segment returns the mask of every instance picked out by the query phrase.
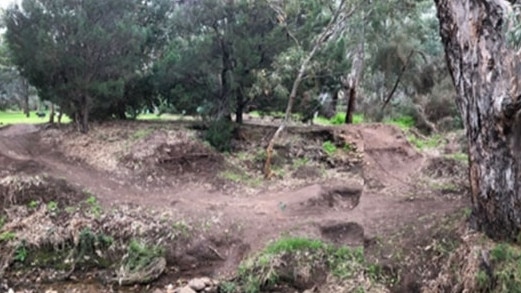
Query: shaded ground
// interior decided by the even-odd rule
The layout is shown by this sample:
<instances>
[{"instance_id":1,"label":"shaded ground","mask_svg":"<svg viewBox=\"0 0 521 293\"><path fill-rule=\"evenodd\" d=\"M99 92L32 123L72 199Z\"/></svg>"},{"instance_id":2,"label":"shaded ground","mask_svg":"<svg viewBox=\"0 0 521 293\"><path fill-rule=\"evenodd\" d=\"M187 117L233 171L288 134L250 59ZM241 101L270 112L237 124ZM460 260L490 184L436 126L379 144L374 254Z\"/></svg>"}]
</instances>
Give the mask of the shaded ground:
<instances>
[{"instance_id":1,"label":"shaded ground","mask_svg":"<svg viewBox=\"0 0 521 293\"><path fill-rule=\"evenodd\" d=\"M274 128L270 126L245 125L237 134L234 155L218 154L197 139L198 132L174 123L119 123L96 127L87 137L68 130L49 129L44 130L32 125L14 125L0 129L0 173L2 177L12 174L46 174L67 182L79 190L87 191L97 197L104 208L132 205L142 208L153 214L167 213L205 231L199 235L207 240L189 242L193 247L182 250L182 255L173 255L177 263L161 282L172 282L173 275L187 277L201 275L230 276L244 256L263 247L267 242L284 234L298 235L321 238L339 245L364 245L379 258L374 239L385 239L407 227L414 226L415 239L429 236L431 226L418 219L428 219L433 222L459 210L466 205L465 188L452 182L435 182L436 176L444 178L454 176L456 171L440 171L457 162L438 161L418 152L412 147L399 129L381 124L332 127L291 128L276 148L275 167L279 177L269 182L261 181L262 149ZM326 141L336 146L332 154L324 150ZM409 245L414 248L419 243L412 241Z\"/></svg>"}]
</instances>

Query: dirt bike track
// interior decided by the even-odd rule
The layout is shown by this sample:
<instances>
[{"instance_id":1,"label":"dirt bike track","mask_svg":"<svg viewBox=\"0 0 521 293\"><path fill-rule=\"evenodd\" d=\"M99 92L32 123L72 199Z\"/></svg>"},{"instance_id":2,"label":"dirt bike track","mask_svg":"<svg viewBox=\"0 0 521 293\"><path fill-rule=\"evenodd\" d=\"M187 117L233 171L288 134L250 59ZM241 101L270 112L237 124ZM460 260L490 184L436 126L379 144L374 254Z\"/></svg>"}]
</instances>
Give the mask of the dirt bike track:
<instances>
[{"instance_id":1,"label":"dirt bike track","mask_svg":"<svg viewBox=\"0 0 521 293\"><path fill-rule=\"evenodd\" d=\"M36 173L41 172L63 179L95 195L104 207L123 204L137 205L156 213L168 212L184 219L200 220L205 219L216 229L227 230L234 226L234 232L248 247L248 251L259 250L269 240L288 232L294 235L316 236L340 244L360 245L377 236L389 234L426 216L442 217L467 205L467 201L462 197L451 199L427 195L415 181L416 176L428 161L428 156L416 151L407 141L402 132L391 126L376 124L372 125L341 126L348 132L359 138L358 145L364 156L363 178L354 178L336 182L325 182L292 189L261 193L251 196L231 195L208 189L203 185L187 184L171 187L148 189L132 181L94 168L66 157L53 146L42 142L40 128L32 125L16 125L0 128L0 172L17 172Z\"/></svg>"}]
</instances>

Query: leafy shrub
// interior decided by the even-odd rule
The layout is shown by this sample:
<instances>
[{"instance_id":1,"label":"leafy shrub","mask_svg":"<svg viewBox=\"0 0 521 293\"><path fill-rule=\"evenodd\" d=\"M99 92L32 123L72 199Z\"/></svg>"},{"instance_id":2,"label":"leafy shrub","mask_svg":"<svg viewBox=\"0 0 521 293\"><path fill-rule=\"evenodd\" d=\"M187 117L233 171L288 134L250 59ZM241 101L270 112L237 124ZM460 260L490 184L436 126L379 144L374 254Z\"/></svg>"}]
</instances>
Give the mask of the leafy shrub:
<instances>
[{"instance_id":1,"label":"leafy shrub","mask_svg":"<svg viewBox=\"0 0 521 293\"><path fill-rule=\"evenodd\" d=\"M228 120L224 119L220 119L215 121L211 123L205 134L205 140L212 146L216 149L221 152L229 151L231 148L231 141L233 137L233 133L234 127L232 122Z\"/></svg>"}]
</instances>

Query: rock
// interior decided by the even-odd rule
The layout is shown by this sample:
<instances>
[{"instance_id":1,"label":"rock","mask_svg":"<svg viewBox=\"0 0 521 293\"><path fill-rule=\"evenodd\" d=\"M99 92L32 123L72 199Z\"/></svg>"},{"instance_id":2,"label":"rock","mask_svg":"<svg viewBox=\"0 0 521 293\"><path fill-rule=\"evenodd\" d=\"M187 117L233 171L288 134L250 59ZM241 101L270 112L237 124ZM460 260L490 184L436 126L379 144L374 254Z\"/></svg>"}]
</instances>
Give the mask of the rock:
<instances>
[{"instance_id":1,"label":"rock","mask_svg":"<svg viewBox=\"0 0 521 293\"><path fill-rule=\"evenodd\" d=\"M193 290L193 289L188 286L186 286L176 290L175 293L197 293L197 292Z\"/></svg>"},{"instance_id":2,"label":"rock","mask_svg":"<svg viewBox=\"0 0 521 293\"><path fill-rule=\"evenodd\" d=\"M199 279L206 285L204 286L212 286L213 284L212 280L211 279L207 277L204 277L202 278Z\"/></svg>"},{"instance_id":3,"label":"rock","mask_svg":"<svg viewBox=\"0 0 521 293\"><path fill-rule=\"evenodd\" d=\"M205 281L207 280L200 278L202 279L193 279L189 281L188 286L192 289L196 291L201 291L205 289L206 285Z\"/></svg>"},{"instance_id":4,"label":"rock","mask_svg":"<svg viewBox=\"0 0 521 293\"><path fill-rule=\"evenodd\" d=\"M166 288L166 292L169 293L174 293L178 290L174 290L174 286L171 284L168 285L164 288Z\"/></svg>"},{"instance_id":5,"label":"rock","mask_svg":"<svg viewBox=\"0 0 521 293\"><path fill-rule=\"evenodd\" d=\"M206 287L203 292L208 293L217 293L218 291L218 287Z\"/></svg>"},{"instance_id":6,"label":"rock","mask_svg":"<svg viewBox=\"0 0 521 293\"><path fill-rule=\"evenodd\" d=\"M163 293L163 291L159 289L155 289L152 293Z\"/></svg>"}]
</instances>

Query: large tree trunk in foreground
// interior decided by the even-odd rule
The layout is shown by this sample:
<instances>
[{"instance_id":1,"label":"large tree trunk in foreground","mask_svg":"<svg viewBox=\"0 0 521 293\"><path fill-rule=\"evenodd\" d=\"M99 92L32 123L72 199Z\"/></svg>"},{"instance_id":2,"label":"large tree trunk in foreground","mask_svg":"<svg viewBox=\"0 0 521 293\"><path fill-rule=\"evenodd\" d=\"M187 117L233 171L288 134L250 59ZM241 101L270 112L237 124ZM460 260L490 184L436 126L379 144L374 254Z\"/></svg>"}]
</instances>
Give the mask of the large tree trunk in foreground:
<instances>
[{"instance_id":1,"label":"large tree trunk in foreground","mask_svg":"<svg viewBox=\"0 0 521 293\"><path fill-rule=\"evenodd\" d=\"M463 119L469 143L470 171L470 179L472 199L472 223L493 239L504 239L515 240L521 229L520 155L521 151L519 140L521 126L517 118L521 103L518 92L515 69L519 64L513 52L507 48L504 31L510 4L503 0L435 0L440 22L440 32L445 49L449 69L458 94L457 104Z\"/></svg>"}]
</instances>

